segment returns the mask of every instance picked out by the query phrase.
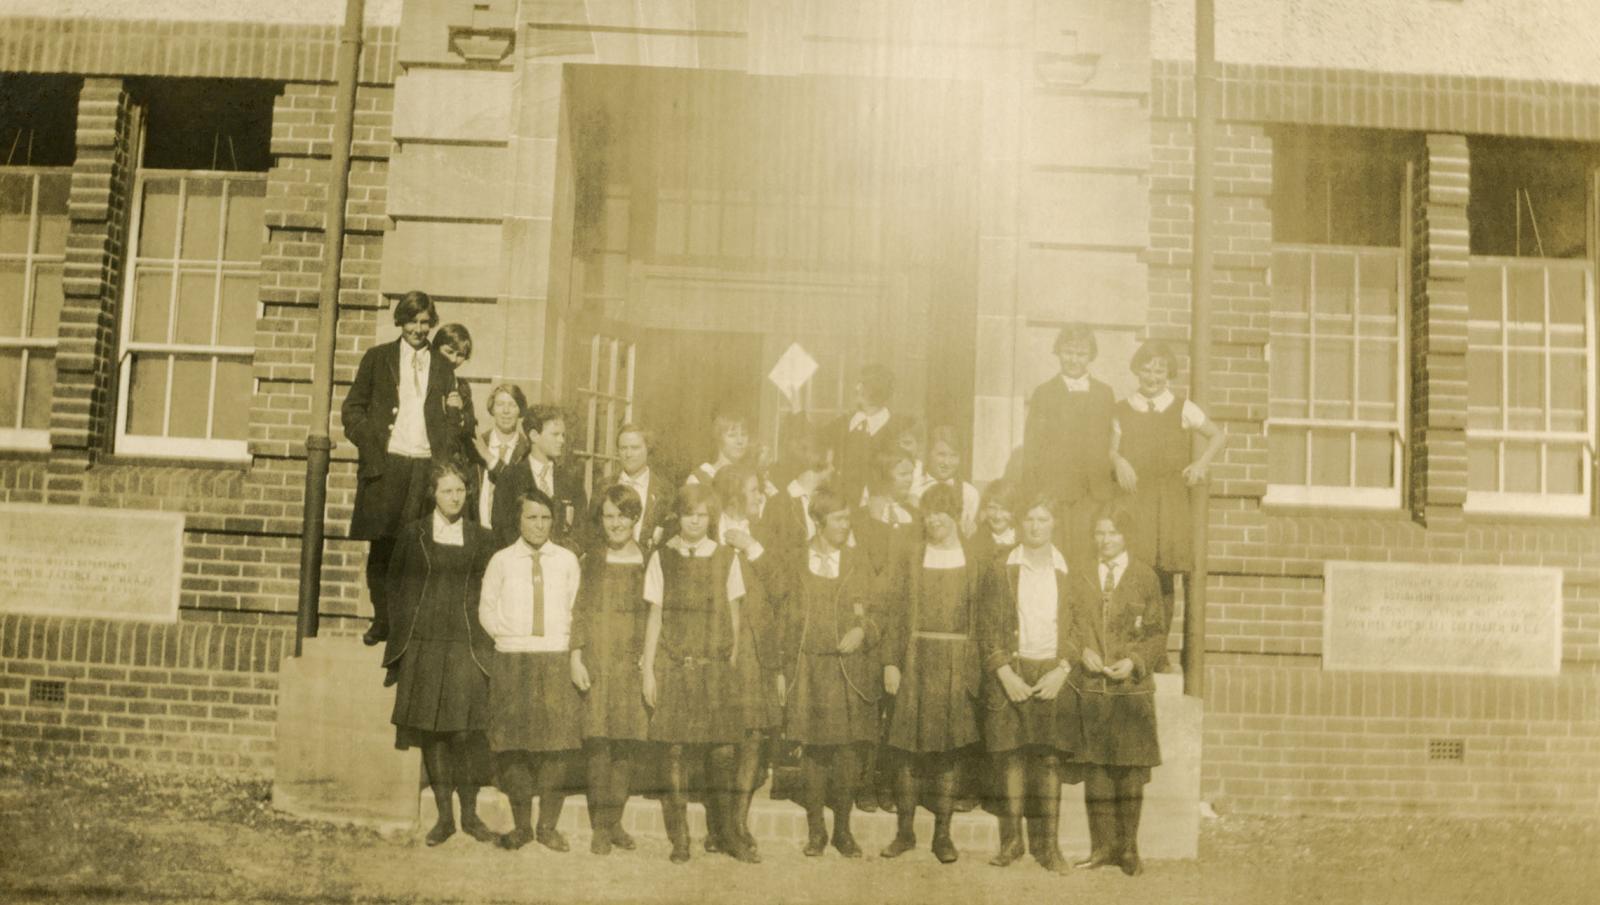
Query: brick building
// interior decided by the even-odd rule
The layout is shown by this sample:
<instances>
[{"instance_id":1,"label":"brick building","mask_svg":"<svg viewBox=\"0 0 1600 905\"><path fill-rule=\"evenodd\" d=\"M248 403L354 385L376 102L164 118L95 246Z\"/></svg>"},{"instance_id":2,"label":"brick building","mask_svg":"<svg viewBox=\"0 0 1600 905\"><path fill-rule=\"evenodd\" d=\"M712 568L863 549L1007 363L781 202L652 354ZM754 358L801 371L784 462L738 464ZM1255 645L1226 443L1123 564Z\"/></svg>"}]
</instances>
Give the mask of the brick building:
<instances>
[{"instance_id":1,"label":"brick building","mask_svg":"<svg viewBox=\"0 0 1600 905\"><path fill-rule=\"evenodd\" d=\"M1099 377L1128 392L1127 356L1142 338L1188 342L1193 118L1189 5L1175 0L953 3L712 0L654 3L368 0L342 291L336 401L362 350L388 334L387 300L421 287L475 334L472 381L512 380L572 408L581 455L603 468L615 419L630 405L655 422L694 426L730 404L755 414L763 441L773 443L783 403L762 376L792 341L820 361L806 404L816 418L844 408L851 364L875 357L895 367L902 408L970 431L973 479L998 477L1020 439L1025 394L1054 371L1048 344L1060 323L1086 319L1100 332ZM1579 0L1535 3L1513 23L1476 1L1400 11L1376 0L1327 3L1219 2L1221 93L1212 415L1230 436L1214 478L1203 797L1254 811L1592 810L1600 793L1600 538L1595 521L1595 168L1600 162L1600 69L1578 50L1600 38ZM276 666L290 642L339 2L299 0L263 14L250 5L169 1L133 10L82 0L11 3L0 37L4 99L0 258L0 308L0 410L0 502L182 512L185 518L180 619L175 623L0 615L0 737L10 744L96 756L269 770ZM1562 573L1560 672L1542 677L1324 669L1324 575L1327 561L1554 567ZM337 432L323 603L326 630L359 625L361 546L342 539L353 490L353 453ZM703 438L685 428L660 453L680 468L705 452Z\"/></svg>"}]
</instances>

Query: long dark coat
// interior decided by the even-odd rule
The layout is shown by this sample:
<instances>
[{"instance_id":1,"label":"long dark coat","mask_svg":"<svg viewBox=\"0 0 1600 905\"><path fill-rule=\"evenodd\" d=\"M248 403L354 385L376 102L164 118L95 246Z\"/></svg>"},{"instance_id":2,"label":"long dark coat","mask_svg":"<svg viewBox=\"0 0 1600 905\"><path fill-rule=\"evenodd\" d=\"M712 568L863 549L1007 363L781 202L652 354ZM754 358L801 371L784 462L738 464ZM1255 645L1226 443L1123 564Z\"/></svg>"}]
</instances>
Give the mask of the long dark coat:
<instances>
[{"instance_id":1,"label":"long dark coat","mask_svg":"<svg viewBox=\"0 0 1600 905\"><path fill-rule=\"evenodd\" d=\"M359 364L355 379L341 407L341 423L346 437L358 451L357 494L349 532L353 539L370 539L382 536L386 531L376 507L367 499L374 490L386 467L388 446L398 412L399 394L400 339L369 348ZM443 356L432 354L423 405L424 423L434 461L442 461L453 446L444 398L457 385L453 369Z\"/></svg>"},{"instance_id":2,"label":"long dark coat","mask_svg":"<svg viewBox=\"0 0 1600 905\"><path fill-rule=\"evenodd\" d=\"M1086 763L1121 766L1152 767L1161 763L1156 727L1155 686L1152 670L1164 654L1168 630L1166 610L1156 575L1148 566L1132 558L1108 601L1101 592L1097 565L1091 561L1071 570L1072 642L1080 648L1073 653L1074 668L1069 680L1078 693L1082 730L1078 757ZM1119 681L1088 673L1082 662L1084 648L1096 651L1107 666L1127 657L1135 666L1129 678Z\"/></svg>"},{"instance_id":3,"label":"long dark coat","mask_svg":"<svg viewBox=\"0 0 1600 905\"><path fill-rule=\"evenodd\" d=\"M425 544L432 530L432 512L427 517L408 523L399 536L389 565L388 582L391 627L384 651L382 665L395 668L407 650L430 570L429 559ZM489 530L467 519L463 524L464 547L472 562L465 591L459 604L462 618L468 626L471 640L471 654L478 669L487 677L487 668L493 653L493 643L479 622L477 612L483 577L489 561L497 549Z\"/></svg>"},{"instance_id":4,"label":"long dark coat","mask_svg":"<svg viewBox=\"0 0 1600 905\"><path fill-rule=\"evenodd\" d=\"M1002 559L992 562L986 579L979 620L979 646L985 675L983 696L985 742L990 751L1012 750L1022 744L1046 744L1060 751L1074 752L1081 732L1076 693L1070 685L1064 686L1053 702L1031 699L1020 704L1010 702L996 672L1007 664L1023 675L1019 656L1020 628L1018 605L1021 565L1010 565ZM1058 569L1056 573L1057 659L1075 663L1082 649L1072 632L1071 575Z\"/></svg>"},{"instance_id":5,"label":"long dark coat","mask_svg":"<svg viewBox=\"0 0 1600 905\"><path fill-rule=\"evenodd\" d=\"M554 500L557 505L550 539L565 547L569 537L581 529L588 510L587 498L583 486L582 468L563 460L557 460L553 474ZM502 547L516 541L520 532L520 497L525 489L536 485L528 458L514 466L503 469L496 481L492 518L495 537Z\"/></svg>"},{"instance_id":6,"label":"long dark coat","mask_svg":"<svg viewBox=\"0 0 1600 905\"><path fill-rule=\"evenodd\" d=\"M1088 392L1070 392L1059 375L1037 387L1029 402L1024 429L1022 486L1048 493L1057 503L1057 546L1070 558L1088 555L1092 526L1088 524L1095 508L1117 495L1109 453L1116 402L1112 390L1105 384L1090 377Z\"/></svg>"}]
</instances>

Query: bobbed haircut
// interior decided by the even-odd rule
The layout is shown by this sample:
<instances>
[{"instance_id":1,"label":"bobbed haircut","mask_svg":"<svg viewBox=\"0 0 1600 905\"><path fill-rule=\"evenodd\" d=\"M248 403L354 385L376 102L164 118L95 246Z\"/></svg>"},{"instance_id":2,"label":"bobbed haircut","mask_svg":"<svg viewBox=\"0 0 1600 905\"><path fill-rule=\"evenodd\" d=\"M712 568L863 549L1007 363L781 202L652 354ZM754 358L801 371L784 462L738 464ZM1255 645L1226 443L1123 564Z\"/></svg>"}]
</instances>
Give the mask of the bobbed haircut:
<instances>
[{"instance_id":1,"label":"bobbed haircut","mask_svg":"<svg viewBox=\"0 0 1600 905\"><path fill-rule=\"evenodd\" d=\"M1103 520L1109 520L1125 538L1130 537L1135 528L1136 520L1131 510L1122 501L1114 501L1102 505L1095 510L1091 526L1096 525Z\"/></svg>"},{"instance_id":2,"label":"bobbed haircut","mask_svg":"<svg viewBox=\"0 0 1600 905\"><path fill-rule=\"evenodd\" d=\"M519 416L526 413L528 406L526 395L520 386L507 382L496 385L491 389L487 397L486 406L486 411L491 414L496 401L501 396L509 396L516 405Z\"/></svg>"},{"instance_id":3,"label":"bobbed haircut","mask_svg":"<svg viewBox=\"0 0 1600 905\"><path fill-rule=\"evenodd\" d=\"M742 464L732 464L724 467L718 471L711 482L712 488L719 498L720 504L724 509L731 507L732 501L742 496L745 485L751 478L759 478L758 471Z\"/></svg>"},{"instance_id":4,"label":"bobbed haircut","mask_svg":"<svg viewBox=\"0 0 1600 905\"><path fill-rule=\"evenodd\" d=\"M622 515L632 521L636 522L642 517L643 509L643 503L638 493L631 487L620 483L613 484L606 489L602 497L603 502L608 502L615 506ZM597 522L602 518L604 506L596 508L596 518Z\"/></svg>"},{"instance_id":5,"label":"bobbed haircut","mask_svg":"<svg viewBox=\"0 0 1600 905\"><path fill-rule=\"evenodd\" d=\"M419 290L413 290L406 293L396 302L393 312L393 319L395 326L402 326L412 321L420 314L428 314L430 326L436 326L440 320L434 303L428 294Z\"/></svg>"},{"instance_id":6,"label":"bobbed haircut","mask_svg":"<svg viewBox=\"0 0 1600 905\"><path fill-rule=\"evenodd\" d=\"M875 489L885 489L892 485L894 469L903 463L915 467L915 460L909 453L897 447L884 450L876 454L873 459L871 474L871 483Z\"/></svg>"},{"instance_id":7,"label":"bobbed haircut","mask_svg":"<svg viewBox=\"0 0 1600 905\"><path fill-rule=\"evenodd\" d=\"M1153 360L1161 360L1166 363L1169 378L1176 378L1178 374L1178 360L1170 346L1160 340L1149 340L1140 345L1132 357L1129 366L1130 370L1136 372Z\"/></svg>"},{"instance_id":8,"label":"bobbed haircut","mask_svg":"<svg viewBox=\"0 0 1600 905\"><path fill-rule=\"evenodd\" d=\"M1065 324L1058 332L1053 345L1053 351L1059 353L1066 347L1070 345L1084 345L1088 348L1090 359L1097 357L1098 351L1096 336L1092 328L1080 322Z\"/></svg>"},{"instance_id":9,"label":"bobbed haircut","mask_svg":"<svg viewBox=\"0 0 1600 905\"><path fill-rule=\"evenodd\" d=\"M1019 519L1036 508L1043 508L1055 518L1058 511L1058 501L1053 494L1043 490L1033 490L1014 496L1015 507L1012 511Z\"/></svg>"},{"instance_id":10,"label":"bobbed haircut","mask_svg":"<svg viewBox=\"0 0 1600 905\"><path fill-rule=\"evenodd\" d=\"M1011 479L1001 477L990 482L983 490L981 494L981 506L998 505L1012 513L1016 504L1016 487Z\"/></svg>"},{"instance_id":11,"label":"bobbed haircut","mask_svg":"<svg viewBox=\"0 0 1600 905\"><path fill-rule=\"evenodd\" d=\"M636 422L624 422L618 426L616 437L620 440L622 435L631 433L639 435L642 439L647 451L653 451L655 447L656 437L653 430L647 428Z\"/></svg>"},{"instance_id":12,"label":"bobbed haircut","mask_svg":"<svg viewBox=\"0 0 1600 905\"><path fill-rule=\"evenodd\" d=\"M959 456L961 452L960 437L955 427L948 425L942 425L932 429L929 435L929 450L936 444L943 443Z\"/></svg>"},{"instance_id":13,"label":"bobbed haircut","mask_svg":"<svg viewBox=\"0 0 1600 905\"><path fill-rule=\"evenodd\" d=\"M691 483L683 486L677 494L674 510L679 517L689 514L702 505L706 507L708 517L713 521L720 516L721 510L720 500L714 489L703 483Z\"/></svg>"},{"instance_id":14,"label":"bobbed haircut","mask_svg":"<svg viewBox=\"0 0 1600 905\"><path fill-rule=\"evenodd\" d=\"M935 513L941 513L959 521L962 509L962 500L960 492L956 488L943 484L936 484L923 494L920 505L924 518Z\"/></svg>"},{"instance_id":15,"label":"bobbed haircut","mask_svg":"<svg viewBox=\"0 0 1600 905\"><path fill-rule=\"evenodd\" d=\"M446 347L454 348L463 359L470 359L473 345L470 333L464 325L457 323L450 323L439 327L434 336L432 343L433 351L439 351Z\"/></svg>"},{"instance_id":16,"label":"bobbed haircut","mask_svg":"<svg viewBox=\"0 0 1600 905\"><path fill-rule=\"evenodd\" d=\"M750 421L741 413L735 412L719 412L714 418L712 428L714 438L719 445L725 436L735 427L742 427L748 436L750 432Z\"/></svg>"},{"instance_id":17,"label":"bobbed haircut","mask_svg":"<svg viewBox=\"0 0 1600 905\"><path fill-rule=\"evenodd\" d=\"M434 462L429 469L429 485L430 493L437 491L440 482L447 477L455 477L465 486L467 482L466 474L462 468L454 462L446 460Z\"/></svg>"},{"instance_id":18,"label":"bobbed haircut","mask_svg":"<svg viewBox=\"0 0 1600 905\"><path fill-rule=\"evenodd\" d=\"M557 509L555 501L536 486L530 486L523 489L519 496L519 520L527 504L532 503L543 506L554 519Z\"/></svg>"},{"instance_id":19,"label":"bobbed haircut","mask_svg":"<svg viewBox=\"0 0 1600 905\"><path fill-rule=\"evenodd\" d=\"M829 488L825 487L812 494L808 507L807 514L813 523L820 529L830 515L842 511L849 511L850 507L842 496Z\"/></svg>"}]
</instances>

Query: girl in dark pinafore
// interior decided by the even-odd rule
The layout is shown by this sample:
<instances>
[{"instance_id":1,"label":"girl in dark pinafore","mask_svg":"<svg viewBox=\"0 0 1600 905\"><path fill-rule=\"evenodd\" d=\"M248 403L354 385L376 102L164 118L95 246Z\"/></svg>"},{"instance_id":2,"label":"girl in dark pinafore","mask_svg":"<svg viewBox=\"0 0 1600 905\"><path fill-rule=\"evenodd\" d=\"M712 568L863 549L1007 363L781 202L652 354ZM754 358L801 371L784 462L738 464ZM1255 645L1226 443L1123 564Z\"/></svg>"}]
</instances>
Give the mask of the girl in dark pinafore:
<instances>
[{"instance_id":1,"label":"girl in dark pinafore","mask_svg":"<svg viewBox=\"0 0 1600 905\"><path fill-rule=\"evenodd\" d=\"M388 569L391 628L383 662L389 670L389 684L397 684L393 717L397 748L420 747L437 808L438 820L425 839L429 846L442 844L455 830L451 791L460 799L462 829L478 841L492 841L496 835L477 817L477 789L488 782L489 754L484 734L488 724L488 664L493 647L475 618L482 578L495 546L488 531L463 516L467 493L466 479L458 467L448 462L433 465L430 483L435 509L426 518L410 523L399 535Z\"/></svg>"},{"instance_id":2,"label":"girl in dark pinafore","mask_svg":"<svg viewBox=\"0 0 1600 905\"><path fill-rule=\"evenodd\" d=\"M745 737L737 687L736 658L752 654L739 652L740 606L745 593L742 574L733 550L706 536L718 510L716 494L705 484L688 484L678 496L679 534L652 553L645 577L643 595L650 607L644 649L642 678L645 701L653 710L649 738L666 746L668 794L662 799L663 818L672 846L670 858L676 864L690 858L687 818L687 756L704 757L707 815L718 838L726 842L728 854L750 862L755 856L731 820L737 800L736 747Z\"/></svg>"},{"instance_id":3,"label":"girl in dark pinafore","mask_svg":"<svg viewBox=\"0 0 1600 905\"><path fill-rule=\"evenodd\" d=\"M850 817L863 758L878 739L880 680L875 648L880 634L868 608L871 584L869 570L861 555L849 547L850 509L843 498L825 488L814 493L808 513L817 529L808 545L792 553L787 596L782 605L785 620L782 686L788 690L786 736L801 745L808 838L802 853L813 858L822 855L829 840L824 821L824 805L834 808L833 846L845 857L856 858L863 854L850 829Z\"/></svg>"},{"instance_id":4,"label":"girl in dark pinafore","mask_svg":"<svg viewBox=\"0 0 1600 905\"><path fill-rule=\"evenodd\" d=\"M1177 369L1176 357L1163 343L1152 341L1144 343L1134 355L1129 367L1139 379L1139 390L1118 404L1113 425L1111 457L1118 483L1128 494L1125 504L1132 518L1133 532L1127 536L1127 544L1134 557L1153 569L1159 580L1169 622L1172 615L1176 575L1192 570L1192 536L1189 498L1190 488L1206 481L1210 464L1225 445L1225 435L1192 401L1178 397L1169 388ZM1202 436L1208 444L1200 456L1190 462L1190 431Z\"/></svg>"},{"instance_id":5,"label":"girl in dark pinafore","mask_svg":"<svg viewBox=\"0 0 1600 905\"><path fill-rule=\"evenodd\" d=\"M1091 847L1090 857L1076 866L1090 868L1115 865L1131 876L1142 871L1137 844L1144 785L1149 782L1151 769L1161 763L1156 722L1154 668L1164 651L1168 627L1167 613L1154 572L1129 552L1125 539L1139 530L1126 508L1113 503L1096 516L1093 531L1099 558L1093 570L1080 570L1071 577L1072 640L1082 646L1069 679L1077 692L1082 731L1077 748L1083 771Z\"/></svg>"},{"instance_id":6,"label":"girl in dark pinafore","mask_svg":"<svg viewBox=\"0 0 1600 905\"><path fill-rule=\"evenodd\" d=\"M920 785L930 799L936 819L932 851L943 864L957 861L958 853L950 834L959 756L979 739L976 702L981 676L974 631L977 599L981 585L980 568L969 562L958 533L962 501L955 489L941 484L929 490L922 499L924 540L896 559L884 595L886 635L883 674L885 692L896 697L886 740L895 755L896 836L881 855L893 858L915 847L913 821Z\"/></svg>"},{"instance_id":7,"label":"girl in dark pinafore","mask_svg":"<svg viewBox=\"0 0 1600 905\"><path fill-rule=\"evenodd\" d=\"M593 854L608 854L614 846L630 851L636 845L621 823L629 792L630 769L638 747L648 738L648 714L644 705L639 667L649 609L643 599L644 557L634 537L634 528L644 509L638 494L627 485L615 484L605 490L598 513L604 544L584 556L571 637L573 682L585 696L583 730Z\"/></svg>"}]
</instances>

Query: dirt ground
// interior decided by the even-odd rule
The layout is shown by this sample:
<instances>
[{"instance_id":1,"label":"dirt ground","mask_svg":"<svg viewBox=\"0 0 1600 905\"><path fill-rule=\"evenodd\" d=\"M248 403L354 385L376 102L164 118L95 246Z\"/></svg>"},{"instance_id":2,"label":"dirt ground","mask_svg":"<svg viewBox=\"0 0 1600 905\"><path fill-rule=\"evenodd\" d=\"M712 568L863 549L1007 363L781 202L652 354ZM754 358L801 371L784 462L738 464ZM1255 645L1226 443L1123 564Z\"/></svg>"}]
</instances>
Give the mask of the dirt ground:
<instances>
[{"instance_id":1,"label":"dirt ground","mask_svg":"<svg viewBox=\"0 0 1600 905\"><path fill-rule=\"evenodd\" d=\"M897 861L812 859L769 843L760 866L699 854L686 867L668 864L664 839L642 839L639 851L600 858L586 853L587 838L574 839L574 852L558 855L534 846L509 854L458 835L437 850L424 847L418 835L386 838L370 831L287 819L269 809L267 783L168 773L145 773L105 764L40 761L0 751L0 901L11 902L707 902L820 903L846 901L999 903L1055 901L1126 903L1541 903L1600 903L1600 813L1595 821L1408 818L1362 819L1224 817L1204 823L1198 862L1148 864L1145 876L1133 880L1105 870L1053 877L1029 863L1002 870L987 866L988 852L967 852L956 866L938 866L924 849Z\"/></svg>"}]
</instances>

